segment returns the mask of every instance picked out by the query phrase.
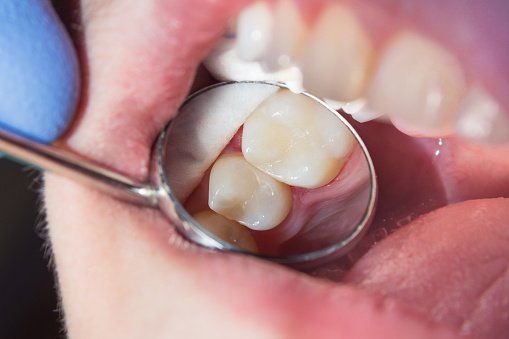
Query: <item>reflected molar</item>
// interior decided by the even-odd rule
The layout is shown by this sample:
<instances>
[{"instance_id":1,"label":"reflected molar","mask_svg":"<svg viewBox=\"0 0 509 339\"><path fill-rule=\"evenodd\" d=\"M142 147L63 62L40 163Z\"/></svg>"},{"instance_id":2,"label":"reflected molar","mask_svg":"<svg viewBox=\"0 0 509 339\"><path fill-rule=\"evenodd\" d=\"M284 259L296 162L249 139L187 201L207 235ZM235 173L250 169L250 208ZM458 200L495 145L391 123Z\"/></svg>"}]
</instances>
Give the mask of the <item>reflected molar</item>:
<instances>
[{"instance_id":1,"label":"reflected molar","mask_svg":"<svg viewBox=\"0 0 509 339\"><path fill-rule=\"evenodd\" d=\"M180 109L179 114L172 122L171 131L168 135L168 147L167 152L174 159L166 164L168 179L174 194L180 202L184 202L200 182L205 172L212 164L250 114L263 101L278 90L277 86L263 85L253 87L248 83L239 83L234 85L217 87L201 95L190 105L185 105Z\"/></svg>"},{"instance_id":2,"label":"reflected molar","mask_svg":"<svg viewBox=\"0 0 509 339\"><path fill-rule=\"evenodd\" d=\"M474 86L470 88L462 102L456 126L456 132L461 136L470 140L474 141L490 143L505 143L509 142L509 117L502 111L500 106L495 99L490 96L486 91L479 87Z\"/></svg>"},{"instance_id":3,"label":"reflected molar","mask_svg":"<svg viewBox=\"0 0 509 339\"><path fill-rule=\"evenodd\" d=\"M303 87L312 93L322 97L339 101L350 101L358 98L363 94L374 53L372 45L357 18L347 9L338 5L331 5L322 14L311 35L309 44L306 48L306 52L301 62L303 75Z\"/></svg>"},{"instance_id":4,"label":"reflected molar","mask_svg":"<svg viewBox=\"0 0 509 339\"><path fill-rule=\"evenodd\" d=\"M277 2L273 11L274 15L273 19L274 21L272 36L270 43L262 59L264 66L271 71L275 71L292 66L293 62L301 53L305 43L307 34L307 28L299 10L292 0L281 0Z\"/></svg>"},{"instance_id":5,"label":"reflected molar","mask_svg":"<svg viewBox=\"0 0 509 339\"><path fill-rule=\"evenodd\" d=\"M449 135L453 132L460 103L466 89L465 79L461 68L456 59L444 49L433 42L413 33L402 33L396 37L390 45L386 47L368 91L367 97L370 107L374 110L389 116L394 125L407 134L432 137Z\"/></svg>"},{"instance_id":6,"label":"reflected molar","mask_svg":"<svg viewBox=\"0 0 509 339\"><path fill-rule=\"evenodd\" d=\"M352 149L354 142L351 132L328 110L324 107L317 108L316 103L311 99L303 95L296 95L288 90L280 90L264 101L250 116L244 124L242 139L242 152L249 163L276 179L289 185L308 188L316 188L325 185L338 175Z\"/></svg>"},{"instance_id":7,"label":"reflected molar","mask_svg":"<svg viewBox=\"0 0 509 339\"><path fill-rule=\"evenodd\" d=\"M237 40L236 51L239 57L246 61L254 61L259 59L266 51L272 37L274 20L273 21L272 11L267 2L257 2L244 9L239 15L237 23Z\"/></svg>"},{"instance_id":8,"label":"reflected molar","mask_svg":"<svg viewBox=\"0 0 509 339\"><path fill-rule=\"evenodd\" d=\"M257 253L257 246L254 239L250 233L246 228L235 221L226 218L212 211L207 210L194 214L192 217L200 224L217 236L229 243L234 244L241 248L249 251L253 253Z\"/></svg>"},{"instance_id":9,"label":"reflected molar","mask_svg":"<svg viewBox=\"0 0 509 339\"><path fill-rule=\"evenodd\" d=\"M209 188L209 207L216 212L249 228L260 231L272 229L282 222L290 211L292 203L292 195L289 187L255 168L246 161L241 154L227 154L218 158L211 170Z\"/></svg>"}]
</instances>

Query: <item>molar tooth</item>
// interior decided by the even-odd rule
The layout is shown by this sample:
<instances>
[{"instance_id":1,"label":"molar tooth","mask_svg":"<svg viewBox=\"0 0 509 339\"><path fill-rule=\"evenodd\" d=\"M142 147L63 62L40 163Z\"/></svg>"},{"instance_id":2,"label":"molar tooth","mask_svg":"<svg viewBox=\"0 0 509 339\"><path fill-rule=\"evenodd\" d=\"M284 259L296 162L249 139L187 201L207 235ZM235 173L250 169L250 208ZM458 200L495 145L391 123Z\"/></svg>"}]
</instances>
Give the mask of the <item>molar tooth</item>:
<instances>
[{"instance_id":1,"label":"molar tooth","mask_svg":"<svg viewBox=\"0 0 509 339\"><path fill-rule=\"evenodd\" d=\"M241 154L227 154L220 157L214 164L211 170L209 188L209 207L213 210L229 219L236 220L241 224L254 230L266 230L271 229L280 224L289 213L292 203L292 195L289 187L255 168L244 159Z\"/></svg>"},{"instance_id":2,"label":"molar tooth","mask_svg":"<svg viewBox=\"0 0 509 339\"><path fill-rule=\"evenodd\" d=\"M290 185L308 188L315 188L325 185L338 175L346 160L354 144L353 136L347 127L327 109L319 105L311 98L293 93L288 90L280 90L264 101L250 116L244 124L242 139L242 151L247 161L259 169L280 181Z\"/></svg>"},{"instance_id":3,"label":"molar tooth","mask_svg":"<svg viewBox=\"0 0 509 339\"><path fill-rule=\"evenodd\" d=\"M241 248L245 249L251 252L257 252L257 246L254 239L250 233L246 228L235 221L228 219L213 211L207 210L197 213L192 216L198 223L222 239Z\"/></svg>"},{"instance_id":4,"label":"molar tooth","mask_svg":"<svg viewBox=\"0 0 509 339\"><path fill-rule=\"evenodd\" d=\"M226 86L221 86L208 90L180 109L178 115L173 119L167 142L168 147L167 152L171 160L167 161L165 168L171 188L179 201L184 202L200 182L207 170L212 164L255 108L268 97L278 90L277 86L265 84L238 83Z\"/></svg>"},{"instance_id":5,"label":"molar tooth","mask_svg":"<svg viewBox=\"0 0 509 339\"><path fill-rule=\"evenodd\" d=\"M263 58L263 61L268 70L274 71L283 68L291 67L292 62L302 49L307 32L306 26L302 18L298 9L292 0L279 0L274 9L274 23L271 41Z\"/></svg>"},{"instance_id":6,"label":"molar tooth","mask_svg":"<svg viewBox=\"0 0 509 339\"><path fill-rule=\"evenodd\" d=\"M367 98L370 105L375 111L388 115L395 126L408 134L433 137L452 134L460 101L465 91L466 85L462 70L456 59L440 46L416 34L406 32L398 35L385 50L368 91Z\"/></svg>"},{"instance_id":7,"label":"molar tooth","mask_svg":"<svg viewBox=\"0 0 509 339\"><path fill-rule=\"evenodd\" d=\"M322 97L339 101L350 101L360 97L365 87L373 55L373 47L357 18L347 9L338 5L331 5L322 15L312 33L302 61L303 87L312 93Z\"/></svg>"},{"instance_id":8,"label":"molar tooth","mask_svg":"<svg viewBox=\"0 0 509 339\"><path fill-rule=\"evenodd\" d=\"M470 140L491 143L502 143L509 142L509 119L505 113L501 109L499 105L494 98L482 88L475 86L470 88L462 102L456 126L456 130L459 135Z\"/></svg>"},{"instance_id":9,"label":"molar tooth","mask_svg":"<svg viewBox=\"0 0 509 339\"><path fill-rule=\"evenodd\" d=\"M239 57L246 61L254 61L260 58L266 51L272 37L273 17L270 6L265 1L259 1L245 8L239 15L237 23L237 40L236 51Z\"/></svg>"}]
</instances>

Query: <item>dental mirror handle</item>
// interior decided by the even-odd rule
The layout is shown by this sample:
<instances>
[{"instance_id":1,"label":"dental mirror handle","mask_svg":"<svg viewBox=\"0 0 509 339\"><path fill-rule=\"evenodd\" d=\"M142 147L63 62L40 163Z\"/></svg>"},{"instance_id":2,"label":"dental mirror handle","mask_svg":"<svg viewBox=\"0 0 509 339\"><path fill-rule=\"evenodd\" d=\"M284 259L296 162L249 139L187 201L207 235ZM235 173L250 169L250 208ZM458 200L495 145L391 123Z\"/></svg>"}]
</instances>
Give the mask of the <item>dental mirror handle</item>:
<instances>
[{"instance_id":1,"label":"dental mirror handle","mask_svg":"<svg viewBox=\"0 0 509 339\"><path fill-rule=\"evenodd\" d=\"M53 146L40 144L25 138L14 135L0 129L0 151L22 162L30 164L42 169L64 176L77 182L91 186L105 193L125 201L146 206L157 206L157 190L149 184L139 182L93 163L66 151Z\"/></svg>"}]
</instances>

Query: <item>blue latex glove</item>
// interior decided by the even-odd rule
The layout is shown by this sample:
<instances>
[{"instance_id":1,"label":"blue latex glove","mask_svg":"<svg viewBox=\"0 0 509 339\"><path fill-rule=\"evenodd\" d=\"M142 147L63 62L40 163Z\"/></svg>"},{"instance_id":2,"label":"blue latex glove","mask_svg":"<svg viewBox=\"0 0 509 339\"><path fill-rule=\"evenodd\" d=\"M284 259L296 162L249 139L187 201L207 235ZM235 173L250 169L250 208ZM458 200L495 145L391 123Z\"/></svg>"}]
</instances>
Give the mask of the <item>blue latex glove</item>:
<instances>
[{"instance_id":1,"label":"blue latex glove","mask_svg":"<svg viewBox=\"0 0 509 339\"><path fill-rule=\"evenodd\" d=\"M39 142L48 143L53 141L63 134L71 122L79 97L80 78L77 57L71 41L66 31L48 0L0 0L0 128L7 130Z\"/></svg>"}]
</instances>

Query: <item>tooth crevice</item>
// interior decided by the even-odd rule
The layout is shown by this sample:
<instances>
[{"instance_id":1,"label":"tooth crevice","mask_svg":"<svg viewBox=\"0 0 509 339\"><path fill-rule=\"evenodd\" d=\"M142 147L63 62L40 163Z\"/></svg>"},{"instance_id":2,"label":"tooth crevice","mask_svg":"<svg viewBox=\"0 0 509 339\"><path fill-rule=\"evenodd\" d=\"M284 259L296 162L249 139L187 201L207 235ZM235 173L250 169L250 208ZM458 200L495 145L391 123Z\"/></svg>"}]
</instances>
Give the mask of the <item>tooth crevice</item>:
<instances>
[{"instance_id":1,"label":"tooth crevice","mask_svg":"<svg viewBox=\"0 0 509 339\"><path fill-rule=\"evenodd\" d=\"M282 222L290 211L292 203L292 195L289 187L257 169L247 162L242 154L225 154L218 158L211 169L209 187L209 208L229 219L234 220L251 229L261 231L274 228Z\"/></svg>"}]
</instances>

